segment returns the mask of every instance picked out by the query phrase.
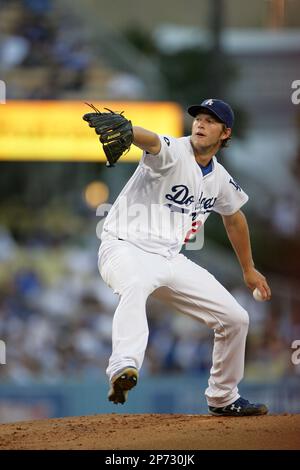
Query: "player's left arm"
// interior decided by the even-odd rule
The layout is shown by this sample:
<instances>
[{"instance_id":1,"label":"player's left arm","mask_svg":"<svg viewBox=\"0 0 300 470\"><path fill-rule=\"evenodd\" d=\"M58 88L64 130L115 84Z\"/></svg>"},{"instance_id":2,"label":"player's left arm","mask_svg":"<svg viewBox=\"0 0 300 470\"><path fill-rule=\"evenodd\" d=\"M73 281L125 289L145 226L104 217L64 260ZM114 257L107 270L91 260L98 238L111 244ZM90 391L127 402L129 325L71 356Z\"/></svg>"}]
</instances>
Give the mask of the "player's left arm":
<instances>
[{"instance_id":1,"label":"player's left arm","mask_svg":"<svg viewBox=\"0 0 300 470\"><path fill-rule=\"evenodd\" d=\"M161 142L158 135L155 133L138 126L133 126L133 143L142 150L147 152L153 155L157 155L160 151L161 147Z\"/></svg>"},{"instance_id":2,"label":"player's left arm","mask_svg":"<svg viewBox=\"0 0 300 470\"><path fill-rule=\"evenodd\" d=\"M231 215L222 215L223 222L229 239L237 256L242 269L245 283L252 291L256 288L258 288L263 296L264 300L269 300L271 297L271 291L266 279L255 267L253 259L248 224L246 218L242 211L240 210Z\"/></svg>"}]
</instances>

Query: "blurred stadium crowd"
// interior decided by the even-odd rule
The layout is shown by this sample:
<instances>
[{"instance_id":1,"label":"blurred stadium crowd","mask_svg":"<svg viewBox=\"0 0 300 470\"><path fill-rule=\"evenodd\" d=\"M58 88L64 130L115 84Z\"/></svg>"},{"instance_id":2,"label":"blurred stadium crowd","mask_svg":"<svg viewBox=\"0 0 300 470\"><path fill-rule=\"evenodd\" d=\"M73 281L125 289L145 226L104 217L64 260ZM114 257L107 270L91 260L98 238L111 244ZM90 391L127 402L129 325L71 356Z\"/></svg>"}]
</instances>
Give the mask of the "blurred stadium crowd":
<instances>
[{"instance_id":1,"label":"blurred stadium crowd","mask_svg":"<svg viewBox=\"0 0 300 470\"><path fill-rule=\"evenodd\" d=\"M25 236L26 228L20 229L17 237L3 221L8 207L4 205L0 223L0 338L6 342L8 363L0 369L0 380L23 384L34 381L53 382L70 379L98 378L103 376L111 350L111 322L118 299L103 283L97 269L97 256L98 242L93 225L88 218L67 214L64 228L68 231L56 232L53 228L34 230ZM54 10L52 0L0 0L0 58L2 78L9 83L8 99L52 99L86 97L91 90L95 91L103 74L82 32L78 34L80 23L67 12ZM293 292L274 289L272 302L257 304L242 284L242 278L238 286L228 285L237 299L249 311L251 324L247 348L246 377L266 381L279 380L299 374L299 368L291 363L291 338L300 339L300 299ZM212 344L212 332L194 320L180 316L150 298L148 306L150 338L142 374L152 374L169 372L208 373L211 364ZM283 210L282 205L287 204L286 199L281 199L272 214L272 228L282 239L284 244L299 236L299 207ZM16 213L15 225L19 221ZM72 237L72 233L81 235Z\"/></svg>"},{"instance_id":2,"label":"blurred stadium crowd","mask_svg":"<svg viewBox=\"0 0 300 470\"><path fill-rule=\"evenodd\" d=\"M70 13L53 7L52 0L0 0L0 59L2 76L9 85L8 92L8 99L57 99L80 91L89 81L94 79L93 74L93 57L76 20Z\"/></svg>"},{"instance_id":3,"label":"blurred stadium crowd","mask_svg":"<svg viewBox=\"0 0 300 470\"><path fill-rule=\"evenodd\" d=\"M146 90L141 80L132 74L118 72L102 62L93 52L90 42L90 31L85 31L84 26L78 17L71 11L63 8L59 1L49 0L0 0L0 66L1 78L10 85L7 89L7 99L27 99L31 100L48 99L69 99L97 97L109 99L115 97L117 92L119 98L132 99L138 99L146 95Z\"/></svg>"}]
</instances>

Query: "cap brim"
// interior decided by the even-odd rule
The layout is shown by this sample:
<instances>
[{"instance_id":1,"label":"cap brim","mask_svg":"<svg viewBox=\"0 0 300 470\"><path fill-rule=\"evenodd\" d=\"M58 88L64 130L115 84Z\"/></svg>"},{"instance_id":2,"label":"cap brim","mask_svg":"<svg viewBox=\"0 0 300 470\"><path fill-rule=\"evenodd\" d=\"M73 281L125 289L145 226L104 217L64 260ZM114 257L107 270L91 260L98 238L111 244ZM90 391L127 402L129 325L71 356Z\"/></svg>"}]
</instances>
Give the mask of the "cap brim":
<instances>
[{"instance_id":1,"label":"cap brim","mask_svg":"<svg viewBox=\"0 0 300 470\"><path fill-rule=\"evenodd\" d=\"M204 112L208 114L210 114L216 117L217 117L220 122L224 123L224 121L220 118L218 114L212 110L209 106L199 105L191 105L187 110L190 115L194 117L196 117L199 113Z\"/></svg>"}]
</instances>

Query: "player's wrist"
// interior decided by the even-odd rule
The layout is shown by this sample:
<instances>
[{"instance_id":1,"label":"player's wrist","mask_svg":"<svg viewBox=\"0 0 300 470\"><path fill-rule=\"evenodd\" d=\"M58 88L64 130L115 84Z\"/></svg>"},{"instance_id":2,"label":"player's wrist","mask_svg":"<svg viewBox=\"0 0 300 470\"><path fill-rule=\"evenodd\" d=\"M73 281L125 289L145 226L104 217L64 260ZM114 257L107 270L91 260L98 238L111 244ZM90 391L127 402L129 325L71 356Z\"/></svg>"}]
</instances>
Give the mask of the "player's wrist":
<instances>
[{"instance_id":1,"label":"player's wrist","mask_svg":"<svg viewBox=\"0 0 300 470\"><path fill-rule=\"evenodd\" d=\"M254 262L251 262L251 263L244 266L242 266L242 270L244 275L245 275L250 272L256 269L255 268Z\"/></svg>"}]
</instances>

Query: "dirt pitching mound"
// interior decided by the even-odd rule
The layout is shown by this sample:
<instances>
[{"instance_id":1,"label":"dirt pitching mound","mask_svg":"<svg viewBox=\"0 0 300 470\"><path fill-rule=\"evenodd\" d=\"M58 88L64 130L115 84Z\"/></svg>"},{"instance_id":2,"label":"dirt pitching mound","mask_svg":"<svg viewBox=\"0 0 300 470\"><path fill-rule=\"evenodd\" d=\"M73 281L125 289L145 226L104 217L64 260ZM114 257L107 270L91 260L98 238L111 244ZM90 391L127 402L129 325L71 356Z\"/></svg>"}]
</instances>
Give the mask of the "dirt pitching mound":
<instances>
[{"instance_id":1,"label":"dirt pitching mound","mask_svg":"<svg viewBox=\"0 0 300 470\"><path fill-rule=\"evenodd\" d=\"M36 421L30 421L0 425L0 450L6 449L65 450L79 449L98 450L138 450L142 449L153 450L157 449L164 450L193 450L262 449L300 449L300 415L286 415L233 418L222 418L203 415L155 414L109 414Z\"/></svg>"}]
</instances>

